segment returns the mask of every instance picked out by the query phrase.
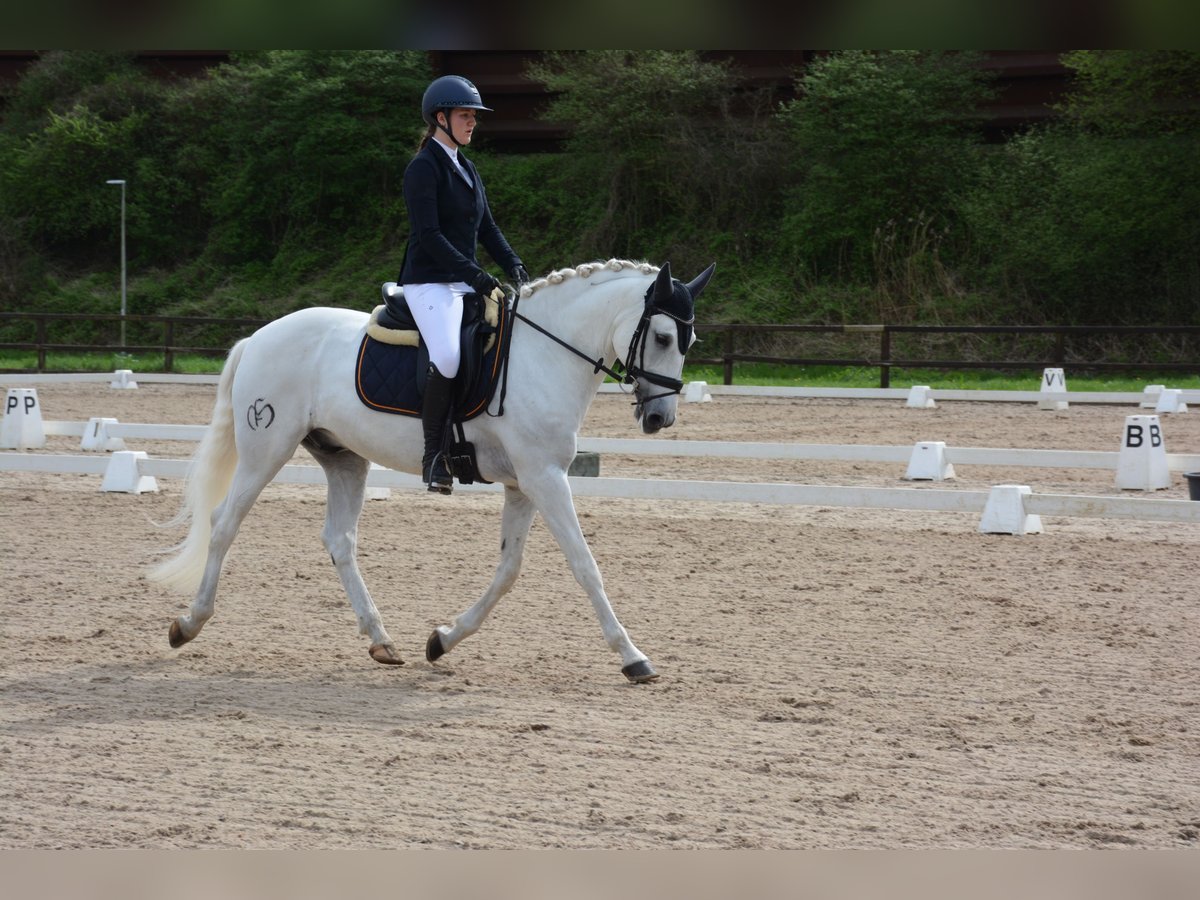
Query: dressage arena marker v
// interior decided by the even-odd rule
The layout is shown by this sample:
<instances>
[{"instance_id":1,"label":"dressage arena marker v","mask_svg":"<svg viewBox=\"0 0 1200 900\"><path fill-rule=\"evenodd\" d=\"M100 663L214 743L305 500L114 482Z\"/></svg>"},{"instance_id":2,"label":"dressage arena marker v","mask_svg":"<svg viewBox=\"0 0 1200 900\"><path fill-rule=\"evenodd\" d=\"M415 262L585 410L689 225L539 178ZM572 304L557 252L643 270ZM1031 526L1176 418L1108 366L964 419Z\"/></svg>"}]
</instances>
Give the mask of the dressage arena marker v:
<instances>
[{"instance_id":1,"label":"dressage arena marker v","mask_svg":"<svg viewBox=\"0 0 1200 900\"><path fill-rule=\"evenodd\" d=\"M1067 390L1064 372L1062 368L1046 368L1043 373L1040 392L1046 395L1045 399L1040 399L1037 408L1051 410L1064 410L1068 408L1068 401L1057 398L1059 394L1066 394Z\"/></svg>"}]
</instances>

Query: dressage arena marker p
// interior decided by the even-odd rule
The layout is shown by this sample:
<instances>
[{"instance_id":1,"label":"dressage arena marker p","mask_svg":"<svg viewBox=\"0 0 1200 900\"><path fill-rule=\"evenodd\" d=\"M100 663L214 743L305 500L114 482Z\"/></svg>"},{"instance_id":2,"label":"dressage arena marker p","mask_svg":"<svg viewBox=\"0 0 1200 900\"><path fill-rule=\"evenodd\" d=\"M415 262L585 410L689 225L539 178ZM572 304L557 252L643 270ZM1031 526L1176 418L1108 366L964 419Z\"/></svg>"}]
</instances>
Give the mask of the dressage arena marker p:
<instances>
[{"instance_id":1,"label":"dressage arena marker p","mask_svg":"<svg viewBox=\"0 0 1200 900\"><path fill-rule=\"evenodd\" d=\"M148 459L148 454L143 451L116 451L111 458L105 471L100 490L106 492L118 492L138 494L145 492L158 492L156 480L153 476L140 474L138 461Z\"/></svg>"},{"instance_id":2,"label":"dressage arena marker p","mask_svg":"<svg viewBox=\"0 0 1200 900\"><path fill-rule=\"evenodd\" d=\"M81 439L80 448L85 451L96 452L122 451L127 449L123 438L110 436L108 432L108 426L118 424L118 419L107 417L91 417L88 422Z\"/></svg>"},{"instance_id":3,"label":"dressage arena marker p","mask_svg":"<svg viewBox=\"0 0 1200 900\"><path fill-rule=\"evenodd\" d=\"M132 370L126 369L115 370L110 387L116 389L135 389L139 386L134 379Z\"/></svg>"},{"instance_id":4,"label":"dressage arena marker p","mask_svg":"<svg viewBox=\"0 0 1200 900\"><path fill-rule=\"evenodd\" d=\"M1118 488L1128 490L1157 490L1171 487L1171 479L1162 429L1157 415L1135 415L1126 417L1124 430L1119 454L1115 481Z\"/></svg>"},{"instance_id":5,"label":"dressage arena marker p","mask_svg":"<svg viewBox=\"0 0 1200 900\"><path fill-rule=\"evenodd\" d=\"M1018 535L1042 533L1043 528L1040 516L1026 513L1024 499L1032 494L1031 487L1023 485L998 485L991 488L979 526L980 533Z\"/></svg>"},{"instance_id":6,"label":"dressage arena marker p","mask_svg":"<svg viewBox=\"0 0 1200 900\"><path fill-rule=\"evenodd\" d=\"M1140 408L1156 409L1160 393L1165 390L1165 385L1158 384L1144 386L1143 393L1145 398L1139 405Z\"/></svg>"},{"instance_id":7,"label":"dressage arena marker p","mask_svg":"<svg viewBox=\"0 0 1200 900\"><path fill-rule=\"evenodd\" d=\"M914 385L911 388L906 401L906 407L913 408L929 409L936 408L936 403L932 396L932 392L930 386L924 385Z\"/></svg>"},{"instance_id":8,"label":"dressage arena marker p","mask_svg":"<svg viewBox=\"0 0 1200 900\"><path fill-rule=\"evenodd\" d=\"M3 418L0 422L0 449L16 449L20 450L44 447L46 442L42 417L36 389L30 388L10 388L7 393Z\"/></svg>"},{"instance_id":9,"label":"dressage arena marker p","mask_svg":"<svg viewBox=\"0 0 1200 900\"><path fill-rule=\"evenodd\" d=\"M953 466L946 458L946 445L944 441L936 442L917 442L913 449L904 479L911 480L941 481L956 478Z\"/></svg>"},{"instance_id":10,"label":"dressage arena marker p","mask_svg":"<svg viewBox=\"0 0 1200 900\"><path fill-rule=\"evenodd\" d=\"M1046 368L1043 373L1040 390L1041 394L1058 394L1067 392L1064 370L1060 368ZM1066 400L1043 398L1038 401L1038 409L1063 410L1067 409L1069 404Z\"/></svg>"}]
</instances>

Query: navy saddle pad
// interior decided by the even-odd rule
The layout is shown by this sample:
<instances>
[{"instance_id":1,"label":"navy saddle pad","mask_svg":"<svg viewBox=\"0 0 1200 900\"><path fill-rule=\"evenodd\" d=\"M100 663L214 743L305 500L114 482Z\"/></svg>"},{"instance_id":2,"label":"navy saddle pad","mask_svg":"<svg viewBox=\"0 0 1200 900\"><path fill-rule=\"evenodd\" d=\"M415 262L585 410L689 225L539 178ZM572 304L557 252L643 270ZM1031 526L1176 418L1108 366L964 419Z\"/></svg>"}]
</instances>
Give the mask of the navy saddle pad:
<instances>
[{"instance_id":1,"label":"navy saddle pad","mask_svg":"<svg viewBox=\"0 0 1200 900\"><path fill-rule=\"evenodd\" d=\"M417 417L421 415L424 368L428 363L428 354L423 347L392 344L377 340L368 334L362 340L356 359L355 384L359 399L369 408L388 413ZM494 331L489 326L464 335L463 359L456 385L454 418L459 421L471 419L486 410L501 376L506 355L510 328L509 315L501 313ZM487 338L494 334L496 338L485 352L483 347ZM476 354L477 363L468 360L468 354Z\"/></svg>"}]
</instances>

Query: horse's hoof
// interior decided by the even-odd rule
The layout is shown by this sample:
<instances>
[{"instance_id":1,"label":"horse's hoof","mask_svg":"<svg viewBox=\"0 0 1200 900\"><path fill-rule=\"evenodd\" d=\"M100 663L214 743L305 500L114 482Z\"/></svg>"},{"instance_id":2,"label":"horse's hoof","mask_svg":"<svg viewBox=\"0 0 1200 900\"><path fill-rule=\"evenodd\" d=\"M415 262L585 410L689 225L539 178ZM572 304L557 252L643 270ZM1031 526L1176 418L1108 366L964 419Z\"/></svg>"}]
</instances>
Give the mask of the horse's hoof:
<instances>
[{"instance_id":1,"label":"horse's hoof","mask_svg":"<svg viewBox=\"0 0 1200 900\"><path fill-rule=\"evenodd\" d=\"M178 620L173 620L169 629L169 644L171 648L176 649L189 642L191 638L185 636L179 624Z\"/></svg>"},{"instance_id":2,"label":"horse's hoof","mask_svg":"<svg viewBox=\"0 0 1200 900\"><path fill-rule=\"evenodd\" d=\"M404 662L392 644L375 644L370 647L369 652L372 658L377 662L388 665L404 665Z\"/></svg>"},{"instance_id":3,"label":"horse's hoof","mask_svg":"<svg viewBox=\"0 0 1200 900\"><path fill-rule=\"evenodd\" d=\"M445 649L442 643L440 632L434 630L427 641L425 652L427 661L432 662L444 655Z\"/></svg>"},{"instance_id":4,"label":"horse's hoof","mask_svg":"<svg viewBox=\"0 0 1200 900\"><path fill-rule=\"evenodd\" d=\"M641 660L636 662L628 664L622 668L622 672L630 682L637 683L647 683L655 681L660 677L648 660Z\"/></svg>"}]
</instances>

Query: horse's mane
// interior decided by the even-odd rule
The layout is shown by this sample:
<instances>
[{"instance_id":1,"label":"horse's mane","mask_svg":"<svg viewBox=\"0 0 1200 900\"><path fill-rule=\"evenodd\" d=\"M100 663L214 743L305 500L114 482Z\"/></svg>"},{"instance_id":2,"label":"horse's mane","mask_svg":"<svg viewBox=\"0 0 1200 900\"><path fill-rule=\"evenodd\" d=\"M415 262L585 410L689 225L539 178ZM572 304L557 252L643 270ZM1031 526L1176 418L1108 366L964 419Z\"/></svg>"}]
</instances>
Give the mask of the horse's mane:
<instances>
[{"instance_id":1,"label":"horse's mane","mask_svg":"<svg viewBox=\"0 0 1200 900\"><path fill-rule=\"evenodd\" d=\"M627 273L646 275L656 274L660 268L644 261L633 261L613 258L606 261L598 261L582 264L575 267L555 270L522 286L519 296L526 297L547 286L561 284L564 280L577 277L586 279L606 275L617 276ZM597 281L604 281L609 279L601 277Z\"/></svg>"}]
</instances>

